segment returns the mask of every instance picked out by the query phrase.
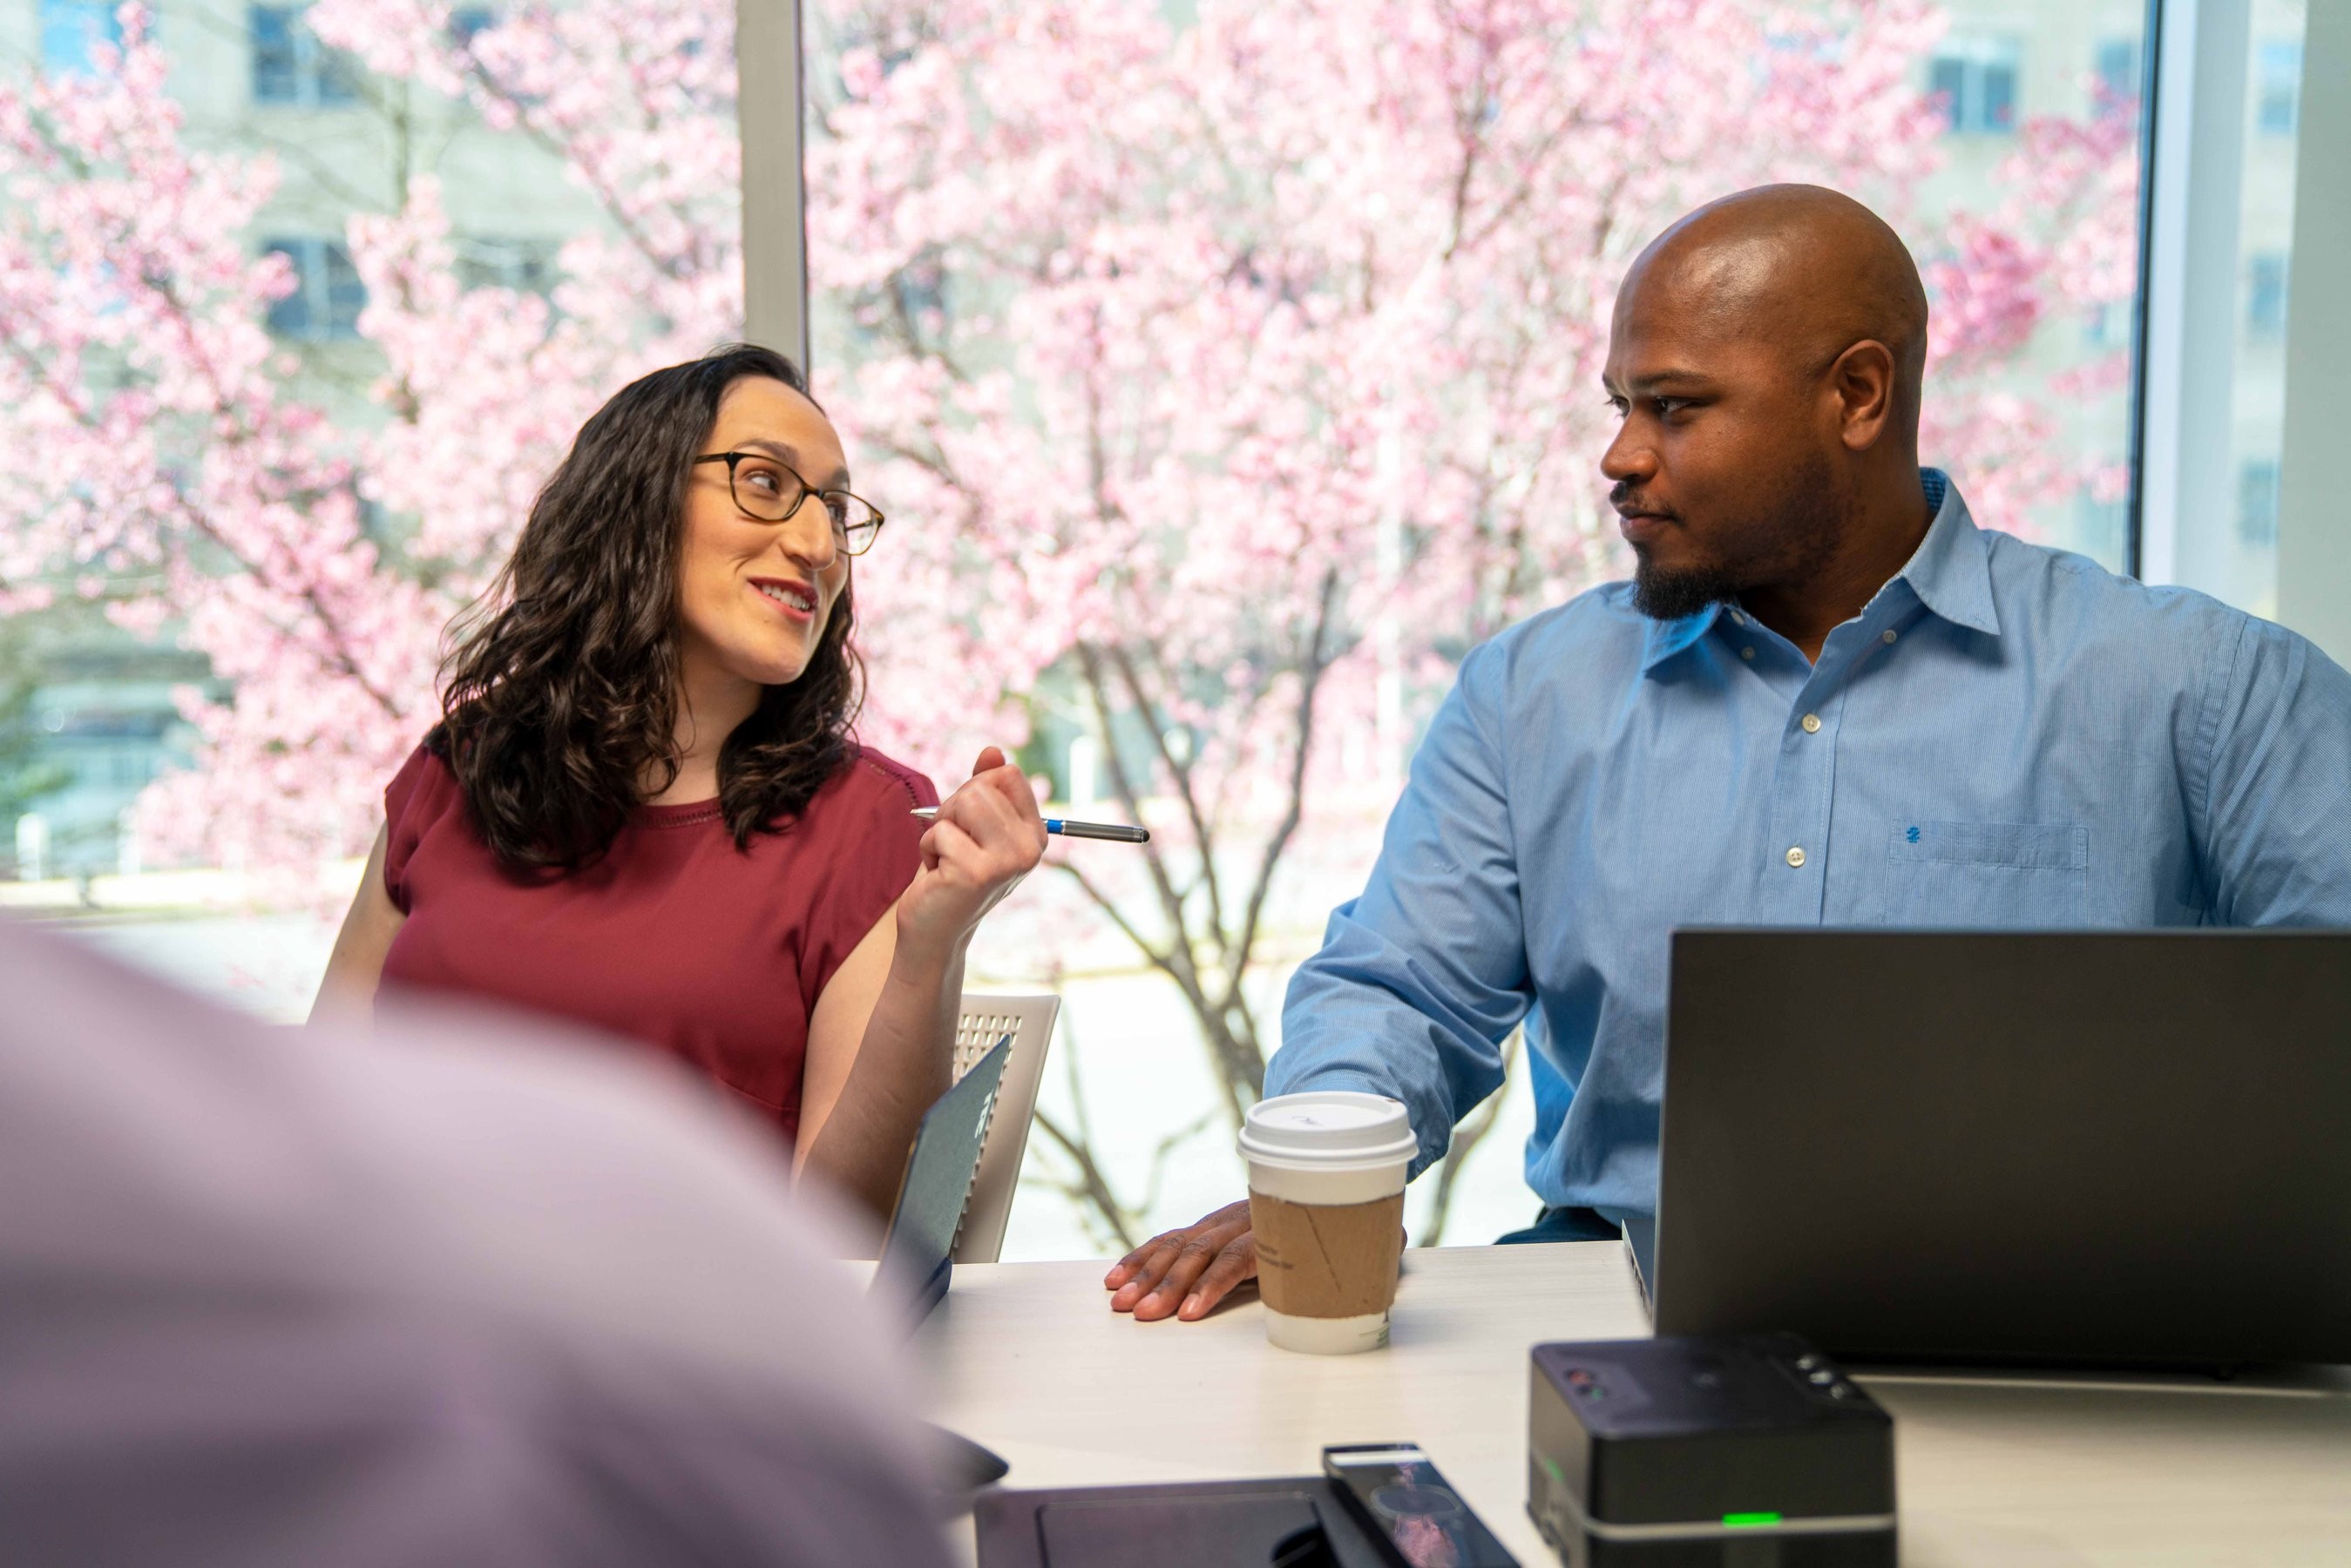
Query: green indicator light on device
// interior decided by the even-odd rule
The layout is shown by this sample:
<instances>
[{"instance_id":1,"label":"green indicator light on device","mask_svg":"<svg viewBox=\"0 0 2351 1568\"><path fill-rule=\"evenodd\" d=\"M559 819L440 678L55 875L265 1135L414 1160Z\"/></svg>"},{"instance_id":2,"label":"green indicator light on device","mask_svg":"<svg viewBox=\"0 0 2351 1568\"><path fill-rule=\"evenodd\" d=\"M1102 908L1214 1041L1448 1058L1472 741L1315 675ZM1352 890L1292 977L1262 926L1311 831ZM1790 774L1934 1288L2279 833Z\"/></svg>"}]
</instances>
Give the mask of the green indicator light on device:
<instances>
[{"instance_id":1,"label":"green indicator light on device","mask_svg":"<svg viewBox=\"0 0 2351 1568\"><path fill-rule=\"evenodd\" d=\"M1782 1523L1782 1516L1778 1512L1736 1512L1725 1514L1722 1518L1723 1526L1730 1528L1742 1528L1773 1526Z\"/></svg>"}]
</instances>

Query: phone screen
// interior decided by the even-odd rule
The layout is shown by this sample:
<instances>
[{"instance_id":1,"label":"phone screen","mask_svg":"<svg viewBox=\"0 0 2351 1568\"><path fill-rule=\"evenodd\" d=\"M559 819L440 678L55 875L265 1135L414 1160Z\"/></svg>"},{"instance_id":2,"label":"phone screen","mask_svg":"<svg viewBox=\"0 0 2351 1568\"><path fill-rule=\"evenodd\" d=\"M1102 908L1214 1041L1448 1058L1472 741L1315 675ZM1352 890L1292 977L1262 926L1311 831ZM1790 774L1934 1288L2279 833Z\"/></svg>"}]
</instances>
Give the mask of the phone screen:
<instances>
[{"instance_id":1,"label":"phone screen","mask_svg":"<svg viewBox=\"0 0 2351 1568\"><path fill-rule=\"evenodd\" d=\"M1405 1568L1519 1568L1516 1562L1416 1444L1333 1446L1323 1450L1324 1470L1370 1532L1386 1547L1393 1562Z\"/></svg>"}]
</instances>

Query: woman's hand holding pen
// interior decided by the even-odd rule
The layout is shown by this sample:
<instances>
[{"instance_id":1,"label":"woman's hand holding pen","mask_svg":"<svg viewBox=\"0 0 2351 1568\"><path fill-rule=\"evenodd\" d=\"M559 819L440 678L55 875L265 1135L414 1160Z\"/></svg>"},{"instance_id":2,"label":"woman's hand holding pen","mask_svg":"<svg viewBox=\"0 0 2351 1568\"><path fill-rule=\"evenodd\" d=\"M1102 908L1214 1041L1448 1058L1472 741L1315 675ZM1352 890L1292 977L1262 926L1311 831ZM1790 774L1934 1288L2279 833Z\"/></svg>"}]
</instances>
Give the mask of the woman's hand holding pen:
<instances>
[{"instance_id":1,"label":"woman's hand holding pen","mask_svg":"<svg viewBox=\"0 0 2351 1568\"><path fill-rule=\"evenodd\" d=\"M1030 784L996 747L981 752L972 778L947 799L919 841L919 865L897 901L887 941L879 925L850 957L819 1002L810 1038L816 1041L827 1024L826 1004L840 994L855 994L860 1002L842 1014L841 1027L849 1049L836 1051L820 1128L811 1137L803 1127L801 1168L855 1195L879 1221L889 1214L920 1118L952 1082L953 1050L967 944L981 918L1041 858L1048 838ZM858 990L844 993L844 974Z\"/></svg>"},{"instance_id":2,"label":"woman's hand holding pen","mask_svg":"<svg viewBox=\"0 0 2351 1568\"><path fill-rule=\"evenodd\" d=\"M980 919L1041 859L1047 842L1046 830L1029 779L992 745L978 754L971 779L947 797L920 841L921 867L898 902L897 934L901 953L946 961L957 955Z\"/></svg>"}]
</instances>

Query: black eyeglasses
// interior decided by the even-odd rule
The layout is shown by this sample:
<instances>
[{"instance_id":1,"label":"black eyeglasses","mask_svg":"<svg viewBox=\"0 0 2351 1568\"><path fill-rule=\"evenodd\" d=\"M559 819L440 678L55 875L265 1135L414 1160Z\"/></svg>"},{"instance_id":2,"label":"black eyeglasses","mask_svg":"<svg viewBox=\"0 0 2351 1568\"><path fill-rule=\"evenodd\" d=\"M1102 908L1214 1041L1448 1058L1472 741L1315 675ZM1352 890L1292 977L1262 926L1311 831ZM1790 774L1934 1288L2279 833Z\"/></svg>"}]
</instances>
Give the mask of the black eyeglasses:
<instances>
[{"instance_id":1,"label":"black eyeglasses","mask_svg":"<svg viewBox=\"0 0 2351 1568\"><path fill-rule=\"evenodd\" d=\"M737 505L747 515L765 522L782 523L795 515L810 495L817 496L826 510L837 547L844 554L856 556L869 549L886 518L867 502L844 490L818 490L779 460L763 453L736 451L696 456L694 464L725 462L728 468L730 490Z\"/></svg>"}]
</instances>

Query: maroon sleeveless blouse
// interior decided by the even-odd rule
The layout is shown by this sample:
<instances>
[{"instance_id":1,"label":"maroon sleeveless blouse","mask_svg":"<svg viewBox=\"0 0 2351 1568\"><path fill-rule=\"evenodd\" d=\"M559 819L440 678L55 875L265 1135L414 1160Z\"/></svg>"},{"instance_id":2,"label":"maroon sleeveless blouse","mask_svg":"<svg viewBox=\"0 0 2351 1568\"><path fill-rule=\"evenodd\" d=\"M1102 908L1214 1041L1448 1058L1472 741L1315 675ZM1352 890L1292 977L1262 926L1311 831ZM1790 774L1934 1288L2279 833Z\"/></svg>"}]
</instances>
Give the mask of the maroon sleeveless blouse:
<instances>
[{"instance_id":1,"label":"maroon sleeveless blouse","mask_svg":"<svg viewBox=\"0 0 2351 1568\"><path fill-rule=\"evenodd\" d=\"M386 889L407 918L385 956L384 985L462 993L561 1016L670 1052L706 1073L797 1137L809 1019L832 974L913 879L925 824L908 814L938 799L927 777L859 747L795 822L738 851L715 802L636 808L601 860L575 874L524 876L502 868L477 835L455 777L442 760L420 746L386 789Z\"/></svg>"}]
</instances>

